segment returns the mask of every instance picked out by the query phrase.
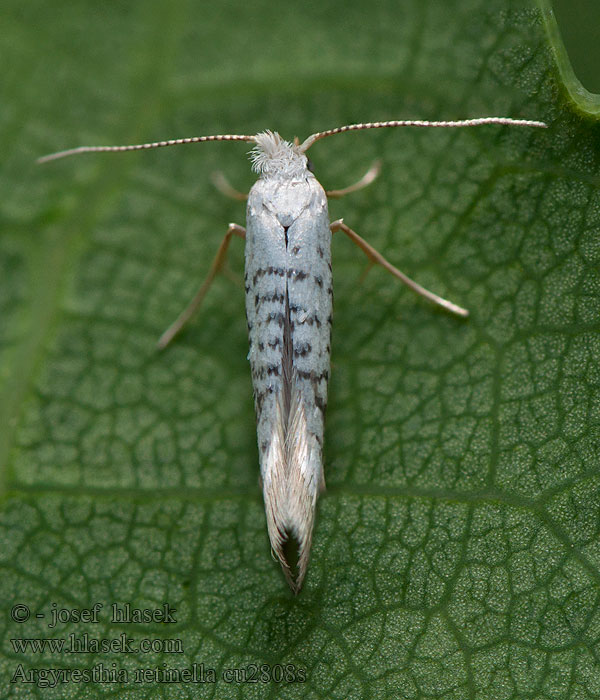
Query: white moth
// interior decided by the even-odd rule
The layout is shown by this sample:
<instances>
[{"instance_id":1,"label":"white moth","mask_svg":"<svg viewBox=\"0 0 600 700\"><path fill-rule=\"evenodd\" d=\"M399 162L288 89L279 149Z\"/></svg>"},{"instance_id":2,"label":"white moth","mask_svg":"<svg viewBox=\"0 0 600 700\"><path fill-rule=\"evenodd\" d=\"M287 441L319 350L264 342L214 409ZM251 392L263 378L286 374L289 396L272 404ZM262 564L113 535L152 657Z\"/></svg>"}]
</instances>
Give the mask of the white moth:
<instances>
[{"instance_id":1,"label":"white moth","mask_svg":"<svg viewBox=\"0 0 600 700\"><path fill-rule=\"evenodd\" d=\"M275 132L267 131L254 135L212 135L125 146L81 147L45 156L37 162L45 162L77 153L129 151L211 141L245 141L255 144L250 154L259 177L247 197L247 229L230 223L207 278L187 308L159 340L159 347L164 349L200 305L211 282L223 264L231 236L245 237L245 277L246 309L250 348L249 352L257 420L258 448L268 530L271 546L294 593L300 591L308 566L317 498L324 485L322 456L325 413L330 366L330 346L333 296L330 241L333 231L343 231L363 250L372 262L380 264L414 291L452 313L466 318L468 311L428 291L399 271L341 220L329 223L327 196L340 196L368 184L378 173L373 167L359 183L344 190L326 192L310 170L306 150L321 138L348 131L403 126L428 127L463 127L489 124L546 127L543 122L497 117L487 117L457 121L390 121L348 125L311 135L302 144L286 142ZM294 567L288 560L285 545L290 538L297 544L297 562ZM218 186L232 196L246 199L220 176Z\"/></svg>"}]
</instances>

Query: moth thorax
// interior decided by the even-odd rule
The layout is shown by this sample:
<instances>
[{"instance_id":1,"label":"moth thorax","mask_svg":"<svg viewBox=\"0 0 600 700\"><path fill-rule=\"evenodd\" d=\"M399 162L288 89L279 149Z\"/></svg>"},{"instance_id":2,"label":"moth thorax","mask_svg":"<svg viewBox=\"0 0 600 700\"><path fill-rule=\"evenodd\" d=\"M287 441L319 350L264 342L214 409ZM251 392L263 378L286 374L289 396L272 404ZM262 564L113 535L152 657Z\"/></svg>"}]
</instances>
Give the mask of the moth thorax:
<instances>
[{"instance_id":1,"label":"moth thorax","mask_svg":"<svg viewBox=\"0 0 600 700\"><path fill-rule=\"evenodd\" d=\"M293 178L303 176L307 171L307 158L297 145L282 139L278 132L267 131L256 134L255 139L256 144L251 153L251 157L254 171L265 177Z\"/></svg>"}]
</instances>

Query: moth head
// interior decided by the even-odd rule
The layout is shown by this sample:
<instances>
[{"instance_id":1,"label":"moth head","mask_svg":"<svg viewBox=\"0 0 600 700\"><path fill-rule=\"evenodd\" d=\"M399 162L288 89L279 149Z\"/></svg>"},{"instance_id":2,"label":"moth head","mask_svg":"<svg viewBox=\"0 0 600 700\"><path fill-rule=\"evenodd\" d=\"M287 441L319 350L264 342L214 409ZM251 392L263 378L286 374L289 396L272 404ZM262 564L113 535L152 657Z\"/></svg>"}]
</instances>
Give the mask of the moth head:
<instances>
[{"instance_id":1,"label":"moth head","mask_svg":"<svg viewBox=\"0 0 600 700\"><path fill-rule=\"evenodd\" d=\"M287 178L301 177L307 173L309 161L298 144L286 141L276 132L267 130L254 136L255 145L250 154L254 171L260 175L268 178L281 176Z\"/></svg>"}]
</instances>

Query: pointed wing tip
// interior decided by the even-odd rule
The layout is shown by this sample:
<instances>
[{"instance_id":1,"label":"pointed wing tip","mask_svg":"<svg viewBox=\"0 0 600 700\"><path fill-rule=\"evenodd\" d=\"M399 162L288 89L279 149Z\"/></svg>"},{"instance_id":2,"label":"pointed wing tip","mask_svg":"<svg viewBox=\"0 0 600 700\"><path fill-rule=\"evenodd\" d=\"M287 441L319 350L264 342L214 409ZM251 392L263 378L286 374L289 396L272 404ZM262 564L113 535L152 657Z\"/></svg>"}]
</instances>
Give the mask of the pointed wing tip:
<instances>
[{"instance_id":1,"label":"pointed wing tip","mask_svg":"<svg viewBox=\"0 0 600 700\"><path fill-rule=\"evenodd\" d=\"M310 552L310 543L298 543L298 558L295 575L285 554L283 545L287 542L290 537L297 541L293 535L286 533L285 539L282 539L277 546L272 546L273 553L280 565L286 580L293 594L297 596L302 588L307 570Z\"/></svg>"}]
</instances>

